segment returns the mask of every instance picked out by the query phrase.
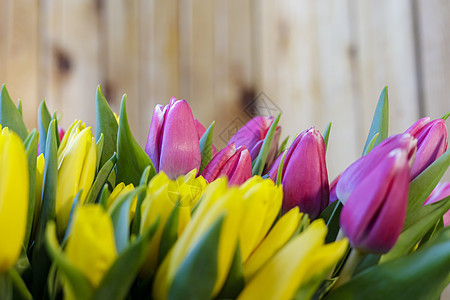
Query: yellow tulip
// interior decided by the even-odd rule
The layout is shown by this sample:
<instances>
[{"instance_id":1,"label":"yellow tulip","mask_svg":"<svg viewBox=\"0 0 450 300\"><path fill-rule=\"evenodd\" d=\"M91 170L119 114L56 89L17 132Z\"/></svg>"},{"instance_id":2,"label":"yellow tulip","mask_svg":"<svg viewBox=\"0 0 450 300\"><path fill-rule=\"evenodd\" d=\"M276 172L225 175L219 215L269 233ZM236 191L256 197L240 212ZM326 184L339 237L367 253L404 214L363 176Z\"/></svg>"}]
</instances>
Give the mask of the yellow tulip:
<instances>
[{"instance_id":1,"label":"yellow tulip","mask_svg":"<svg viewBox=\"0 0 450 300\"><path fill-rule=\"evenodd\" d=\"M4 128L0 135L0 246L0 273L7 271L13 266L18 258L23 246L23 240L25 235L27 218L29 185L27 158L25 150L21 139L13 132L9 132L8 128Z\"/></svg>"},{"instance_id":2,"label":"yellow tulip","mask_svg":"<svg viewBox=\"0 0 450 300\"><path fill-rule=\"evenodd\" d=\"M222 178L210 184L205 190L202 201L196 212L183 233L164 260L157 272L153 288L153 295L155 299L167 299L167 293L179 267L190 252L199 242L204 235L219 218L224 217L221 229L221 233L219 242L218 261L218 273L211 297L214 298L219 292L226 280L234 255L238 240L238 236L243 217L244 207L242 199L242 193L236 188L227 188L227 180Z\"/></svg>"},{"instance_id":3,"label":"yellow tulip","mask_svg":"<svg viewBox=\"0 0 450 300\"><path fill-rule=\"evenodd\" d=\"M279 219L267 236L249 258L243 266L243 270L246 281L249 281L258 270L280 249L288 242L298 227L303 214L299 212L299 207L294 207Z\"/></svg>"},{"instance_id":4,"label":"yellow tulip","mask_svg":"<svg viewBox=\"0 0 450 300\"><path fill-rule=\"evenodd\" d=\"M75 121L66 133L58 151L58 180L56 204L56 218L58 234L60 236L64 235L74 198L79 191L83 189L79 202L84 203L95 176L97 153L97 149L95 140L89 127L85 128L80 121Z\"/></svg>"},{"instance_id":5,"label":"yellow tulip","mask_svg":"<svg viewBox=\"0 0 450 300\"><path fill-rule=\"evenodd\" d=\"M192 170L191 172L174 180L170 180L164 172L159 173L153 177L149 184L145 198L142 203L141 210L141 222L140 231L142 232L152 225L159 215L159 225L148 247L146 259L140 274L145 277L155 272L158 262L159 251L162 234L166 223L171 213L177 204L179 205L178 236L183 232L191 217L191 210L199 199L207 183L201 176L196 178L196 170Z\"/></svg>"},{"instance_id":6,"label":"yellow tulip","mask_svg":"<svg viewBox=\"0 0 450 300\"><path fill-rule=\"evenodd\" d=\"M327 231L326 226L322 219L318 219L311 224L304 232L296 236L291 240L272 258L263 267L250 281L239 296L238 299L242 300L249 299L292 299L299 287L318 275L326 276L326 274L337 262L346 250L348 243L346 239L330 244L324 245L324 241Z\"/></svg>"},{"instance_id":7,"label":"yellow tulip","mask_svg":"<svg viewBox=\"0 0 450 300\"><path fill-rule=\"evenodd\" d=\"M108 210L114 202L121 196L125 194L134 189L134 185L131 183L125 186L126 185L122 182L116 185L116 186L107 200L107 204ZM137 201L137 197L135 197L132 202L130 208L129 219L131 223L131 221L134 216L136 208Z\"/></svg>"},{"instance_id":8,"label":"yellow tulip","mask_svg":"<svg viewBox=\"0 0 450 300\"><path fill-rule=\"evenodd\" d=\"M36 168L36 176L35 205L33 224L33 237L40 216L41 204L42 190L43 180L45 168L45 160L43 152L42 154L41 154L37 157Z\"/></svg>"},{"instance_id":9,"label":"yellow tulip","mask_svg":"<svg viewBox=\"0 0 450 300\"><path fill-rule=\"evenodd\" d=\"M94 288L98 286L103 276L113 263L117 257L116 247L115 245L113 224L111 219L107 212L99 205L90 204L85 206L78 206L75 212L70 237L67 242L65 252L68 260L87 277ZM72 295L69 285L65 285L65 291L67 297Z\"/></svg>"}]
</instances>

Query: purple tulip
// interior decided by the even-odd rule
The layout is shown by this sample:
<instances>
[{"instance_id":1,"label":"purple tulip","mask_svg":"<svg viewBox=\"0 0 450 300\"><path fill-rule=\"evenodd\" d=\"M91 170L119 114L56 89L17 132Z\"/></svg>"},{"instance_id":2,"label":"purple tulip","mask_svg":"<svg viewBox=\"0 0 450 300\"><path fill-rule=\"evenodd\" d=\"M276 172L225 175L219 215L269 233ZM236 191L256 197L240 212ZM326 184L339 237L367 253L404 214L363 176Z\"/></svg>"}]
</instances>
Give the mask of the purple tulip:
<instances>
[{"instance_id":1,"label":"purple tulip","mask_svg":"<svg viewBox=\"0 0 450 300\"><path fill-rule=\"evenodd\" d=\"M201 174L209 183L222 176L227 176L229 180L229 185L239 185L243 183L252 176L252 163L249 151L244 145L236 149L234 142L223 149L210 161Z\"/></svg>"},{"instance_id":2,"label":"purple tulip","mask_svg":"<svg viewBox=\"0 0 450 300\"><path fill-rule=\"evenodd\" d=\"M425 205L431 204L439 201L445 198L450 196L450 182L447 182L443 183L438 183L438 184L432 192L427 199L424 204ZM446 227L450 225L450 210L449 210L444 214L443 218L444 222L444 227Z\"/></svg>"},{"instance_id":3,"label":"purple tulip","mask_svg":"<svg viewBox=\"0 0 450 300\"><path fill-rule=\"evenodd\" d=\"M448 138L446 125L444 119L438 119L431 121L429 117L426 117L419 120L410 127L405 132L410 134L417 139L417 152L415 161L411 171L411 180L415 178L438 158L447 150L447 146Z\"/></svg>"},{"instance_id":4,"label":"purple tulip","mask_svg":"<svg viewBox=\"0 0 450 300\"><path fill-rule=\"evenodd\" d=\"M308 214L310 218L314 219L318 217L321 211L328 205L329 197L329 189L328 178L325 159L325 147L322 135L313 126L311 128L299 134L287 151L282 173L282 181L284 197L283 200L283 211L285 212L296 206L303 212Z\"/></svg>"},{"instance_id":5,"label":"purple tulip","mask_svg":"<svg viewBox=\"0 0 450 300\"><path fill-rule=\"evenodd\" d=\"M354 189L343 207L340 218L341 228L354 248L367 252L382 254L387 252L393 247L401 232L405 220L409 185L409 177L410 171L408 150L398 148L394 150L384 157L378 164L374 166L373 170L362 179Z\"/></svg>"},{"instance_id":6,"label":"purple tulip","mask_svg":"<svg viewBox=\"0 0 450 300\"><path fill-rule=\"evenodd\" d=\"M261 149L262 145L270 127L274 121L274 117L258 116L252 119L245 125L237 131L231 139L230 138L229 144L234 143L238 147L245 145L250 152L252 161L256 159ZM278 148L278 143L280 136L281 131L281 127L278 125L275 131L270 149L266 161L265 165L270 168L275 158Z\"/></svg>"},{"instance_id":7,"label":"purple tulip","mask_svg":"<svg viewBox=\"0 0 450 300\"><path fill-rule=\"evenodd\" d=\"M393 149L402 149L406 151L409 166L412 167L414 160L416 149L416 141L410 134L406 133L404 134L400 134L389 137L375 147L366 155L357 160L343 172L336 186L336 193L339 200L344 204L345 203L355 187L368 176L368 174L388 156Z\"/></svg>"},{"instance_id":8,"label":"purple tulip","mask_svg":"<svg viewBox=\"0 0 450 300\"><path fill-rule=\"evenodd\" d=\"M332 204L334 201L338 200L338 198L336 192L336 187L340 177L341 177L341 174L340 174L331 182L330 187L330 192L329 201L328 205Z\"/></svg>"},{"instance_id":9,"label":"purple tulip","mask_svg":"<svg viewBox=\"0 0 450 300\"><path fill-rule=\"evenodd\" d=\"M199 170L201 159L200 147L195 124L191 109L185 100L178 100L172 96L168 105L157 105L152 118L145 151L149 156L155 167L157 172L163 171L172 179L185 174L194 169Z\"/></svg>"}]
</instances>

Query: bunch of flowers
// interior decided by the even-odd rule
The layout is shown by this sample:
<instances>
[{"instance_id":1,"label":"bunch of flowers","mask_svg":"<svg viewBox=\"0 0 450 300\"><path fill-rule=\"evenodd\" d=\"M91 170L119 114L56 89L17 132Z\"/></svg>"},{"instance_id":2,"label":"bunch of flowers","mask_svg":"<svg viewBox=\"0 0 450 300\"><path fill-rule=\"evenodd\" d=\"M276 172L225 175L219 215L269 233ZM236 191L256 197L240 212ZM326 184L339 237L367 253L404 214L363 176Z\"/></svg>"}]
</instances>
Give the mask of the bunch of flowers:
<instances>
[{"instance_id":1,"label":"bunch of flowers","mask_svg":"<svg viewBox=\"0 0 450 300\"><path fill-rule=\"evenodd\" d=\"M280 143L279 118L259 116L251 120L231 138L228 145L218 152L213 144L214 121L207 129L195 119L187 102L172 98L168 105L155 107L145 149L141 148L132 135L127 118L125 95L122 101L119 118L112 112L99 87L97 91L97 120L95 136L89 127L77 120L65 131L59 128L56 114L51 115L43 101L38 109L39 128L29 131L23 122L21 104L16 108L4 85L0 94L0 291L0 299L330 299L436 299L449 283L450 257L450 183L438 183L450 164L445 119L422 118L403 133L389 136L387 88L381 94L362 156L329 184L325 158L331 123L322 135L314 126L302 132L288 146L287 139Z\"/></svg>"}]
</instances>

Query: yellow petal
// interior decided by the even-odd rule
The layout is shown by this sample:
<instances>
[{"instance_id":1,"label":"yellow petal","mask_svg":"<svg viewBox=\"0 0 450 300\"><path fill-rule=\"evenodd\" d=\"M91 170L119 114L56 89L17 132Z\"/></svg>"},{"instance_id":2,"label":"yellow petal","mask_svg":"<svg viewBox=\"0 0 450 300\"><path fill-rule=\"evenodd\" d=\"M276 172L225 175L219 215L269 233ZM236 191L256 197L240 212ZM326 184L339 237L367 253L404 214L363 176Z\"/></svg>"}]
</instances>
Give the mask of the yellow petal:
<instances>
[{"instance_id":1,"label":"yellow petal","mask_svg":"<svg viewBox=\"0 0 450 300\"><path fill-rule=\"evenodd\" d=\"M40 215L41 203L42 192L42 188L44 173L45 163L45 159L43 153L37 157L36 170L36 189L35 206L33 224L33 232L35 229Z\"/></svg>"},{"instance_id":2,"label":"yellow petal","mask_svg":"<svg viewBox=\"0 0 450 300\"><path fill-rule=\"evenodd\" d=\"M14 265L21 251L26 228L28 204L29 183L27 159L24 147L20 138L14 133L4 128L0 136L0 246L0 273L8 270Z\"/></svg>"},{"instance_id":3,"label":"yellow petal","mask_svg":"<svg viewBox=\"0 0 450 300\"><path fill-rule=\"evenodd\" d=\"M76 211L74 217L71 234L65 250L68 260L86 276L94 287L98 286L103 276L115 260L117 256L115 245L113 227L112 221L110 217L101 206L89 204L85 206L79 206Z\"/></svg>"},{"instance_id":4,"label":"yellow petal","mask_svg":"<svg viewBox=\"0 0 450 300\"><path fill-rule=\"evenodd\" d=\"M304 232L295 237L280 250L253 278L246 286L237 299L292 299L297 289L301 283L305 281L303 274L307 271L306 267L308 267L307 261L317 248L323 244L327 230L326 226L322 219L318 219L311 224Z\"/></svg>"},{"instance_id":5,"label":"yellow petal","mask_svg":"<svg viewBox=\"0 0 450 300\"><path fill-rule=\"evenodd\" d=\"M286 244L299 226L299 223L303 214L299 213L298 207L295 207L283 215L280 219L274 226L267 236L249 258L243 266L243 270L246 281L249 281L258 270L280 249Z\"/></svg>"}]
</instances>

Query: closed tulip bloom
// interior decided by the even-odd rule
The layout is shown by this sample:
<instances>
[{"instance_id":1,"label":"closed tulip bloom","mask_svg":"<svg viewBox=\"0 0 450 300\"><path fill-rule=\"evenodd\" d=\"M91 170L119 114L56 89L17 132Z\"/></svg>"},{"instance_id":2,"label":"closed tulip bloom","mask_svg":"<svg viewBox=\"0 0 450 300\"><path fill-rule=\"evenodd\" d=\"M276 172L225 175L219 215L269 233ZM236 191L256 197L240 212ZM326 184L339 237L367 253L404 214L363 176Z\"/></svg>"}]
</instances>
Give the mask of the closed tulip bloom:
<instances>
[{"instance_id":1,"label":"closed tulip bloom","mask_svg":"<svg viewBox=\"0 0 450 300\"><path fill-rule=\"evenodd\" d=\"M21 139L13 132L11 132L5 127L0 134L0 246L0 274L9 270L16 262L23 247L23 242L25 235L27 219L29 184L27 157Z\"/></svg>"},{"instance_id":2,"label":"closed tulip bloom","mask_svg":"<svg viewBox=\"0 0 450 300\"><path fill-rule=\"evenodd\" d=\"M107 206L110 210L114 202L120 197L133 190L135 186L131 183L127 185L124 185L126 184L122 182L118 184L117 184L113 191L111 193L107 200ZM130 206L129 217L130 223L134 217L136 208L137 201L137 197L134 197Z\"/></svg>"},{"instance_id":3,"label":"closed tulip bloom","mask_svg":"<svg viewBox=\"0 0 450 300\"><path fill-rule=\"evenodd\" d=\"M252 163L250 154L246 147L244 146L237 148L233 142L227 146L218 153L209 163L202 172L202 176L209 182L211 182L222 176L228 177L230 185L240 185L252 176Z\"/></svg>"},{"instance_id":4,"label":"closed tulip bloom","mask_svg":"<svg viewBox=\"0 0 450 300\"><path fill-rule=\"evenodd\" d=\"M329 197L329 189L328 178L325 159L325 147L323 138L319 131L313 127L299 134L287 151L282 174L282 181L284 197L283 202L283 211L287 211L296 206L298 206L301 212L307 213L311 219L317 218L322 210L328 205Z\"/></svg>"},{"instance_id":5,"label":"closed tulip bloom","mask_svg":"<svg viewBox=\"0 0 450 300\"><path fill-rule=\"evenodd\" d=\"M403 149L407 154L408 164L411 168L414 162L417 141L410 134L406 133L404 134L400 134L389 137L375 147L366 155L356 161L343 172L337 184L336 189L337 197L344 205L353 190L369 173L383 161L390 153L394 149Z\"/></svg>"},{"instance_id":6,"label":"closed tulip bloom","mask_svg":"<svg viewBox=\"0 0 450 300\"><path fill-rule=\"evenodd\" d=\"M424 204L425 205L431 204L439 201L445 198L450 196L450 182L446 182L442 183L438 183L438 184L432 192L427 199ZM443 217L444 225L446 227L450 225L450 210L445 213Z\"/></svg>"},{"instance_id":7,"label":"closed tulip bloom","mask_svg":"<svg viewBox=\"0 0 450 300\"><path fill-rule=\"evenodd\" d=\"M157 105L152 118L145 151L149 156L157 172L164 171L170 179L174 179L181 175L183 175L194 169L199 169L201 160L200 146L197 131L192 112L188 104L185 100L177 100L173 96L167 106Z\"/></svg>"},{"instance_id":8,"label":"closed tulip bloom","mask_svg":"<svg viewBox=\"0 0 450 300\"><path fill-rule=\"evenodd\" d=\"M410 168L408 158L408 152L403 149L394 149L369 173L363 179L354 189L343 207L340 218L341 228L354 248L366 252L382 254L388 252L394 245L402 230L405 218L408 194Z\"/></svg>"},{"instance_id":9,"label":"closed tulip bloom","mask_svg":"<svg viewBox=\"0 0 450 300\"><path fill-rule=\"evenodd\" d=\"M206 129L201 122L196 119L194 119L198 136L199 141L200 140L206 131ZM213 157L217 154L217 150L214 144L212 146L212 157Z\"/></svg>"},{"instance_id":10,"label":"closed tulip bloom","mask_svg":"<svg viewBox=\"0 0 450 300\"><path fill-rule=\"evenodd\" d=\"M90 204L85 206L80 206L76 209L73 220L70 238L68 239L65 251L68 260L71 264L85 275L94 288L98 286L102 278L117 258L117 254L115 242L113 224L110 216L104 210L101 206ZM72 294L69 285L65 285L65 291L66 297Z\"/></svg>"},{"instance_id":11,"label":"closed tulip bloom","mask_svg":"<svg viewBox=\"0 0 450 300\"><path fill-rule=\"evenodd\" d=\"M419 120L405 131L417 139L417 151L415 161L411 171L411 180L415 178L438 158L447 150L448 138L446 125L444 119L438 119L431 121L429 117L427 117Z\"/></svg>"},{"instance_id":12,"label":"closed tulip bloom","mask_svg":"<svg viewBox=\"0 0 450 300\"><path fill-rule=\"evenodd\" d=\"M58 181L56 203L56 219L58 235L62 236L66 229L73 201L77 193L82 190L80 200L81 204L85 201L94 179L96 169L97 151L96 143L93 135L89 127L85 128L86 127L76 120L65 135L58 151Z\"/></svg>"},{"instance_id":13,"label":"closed tulip bloom","mask_svg":"<svg viewBox=\"0 0 450 300\"><path fill-rule=\"evenodd\" d=\"M257 116L252 119L245 125L236 132L230 140L229 144L235 143L236 147L245 146L249 150L251 157L252 161L256 159L261 149L262 145L270 127L274 121L274 117L261 116ZM281 131L281 127L277 125L274 135L270 149L266 161L266 166L270 167L274 161L278 148L278 142L280 137Z\"/></svg>"}]
</instances>

